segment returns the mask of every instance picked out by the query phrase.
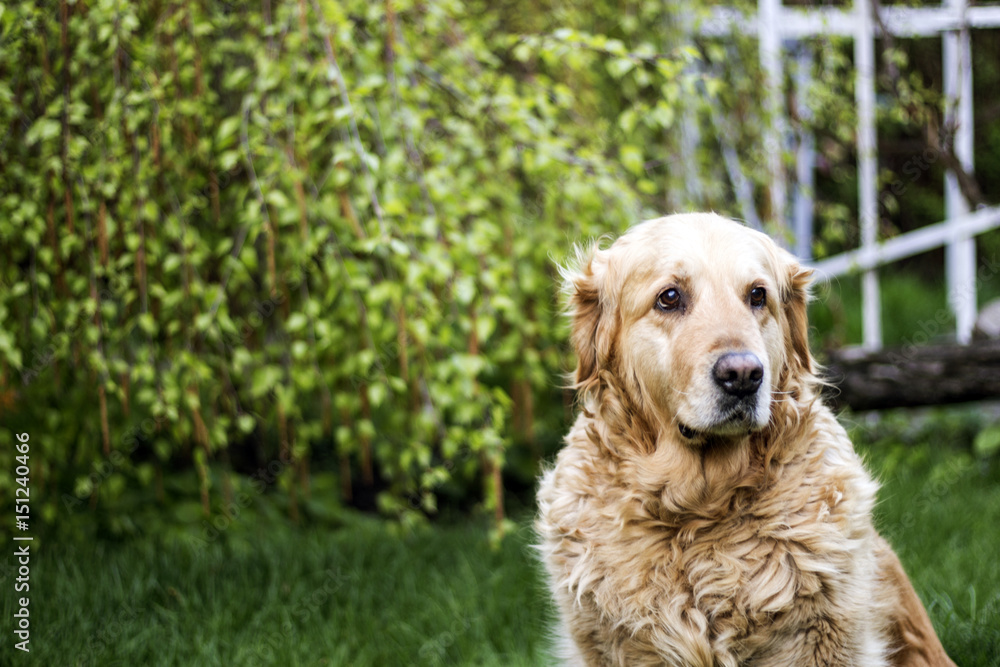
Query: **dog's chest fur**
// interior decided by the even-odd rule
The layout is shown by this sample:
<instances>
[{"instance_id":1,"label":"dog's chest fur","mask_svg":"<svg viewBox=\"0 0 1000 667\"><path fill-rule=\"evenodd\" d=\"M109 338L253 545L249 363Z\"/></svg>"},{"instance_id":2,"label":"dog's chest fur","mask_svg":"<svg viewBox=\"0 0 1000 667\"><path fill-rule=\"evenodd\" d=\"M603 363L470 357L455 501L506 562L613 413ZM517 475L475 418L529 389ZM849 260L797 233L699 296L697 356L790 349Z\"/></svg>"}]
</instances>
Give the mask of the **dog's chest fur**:
<instances>
[{"instance_id":1,"label":"dog's chest fur","mask_svg":"<svg viewBox=\"0 0 1000 667\"><path fill-rule=\"evenodd\" d=\"M763 486L725 489L722 495L705 499L705 511L671 512L669 486L658 495L621 482L636 477L633 469L622 475L585 435L574 430L554 469L545 474L539 494L542 547L560 606L571 627L591 627L591 637L575 637L576 641L602 648L608 664L664 664L664 656L677 656L677 664L771 664L768 656L780 654L783 637L843 613L826 613L856 600L871 551L869 515L876 489L845 438L824 436L832 424L826 423L794 459L782 463Z\"/></svg>"}]
</instances>

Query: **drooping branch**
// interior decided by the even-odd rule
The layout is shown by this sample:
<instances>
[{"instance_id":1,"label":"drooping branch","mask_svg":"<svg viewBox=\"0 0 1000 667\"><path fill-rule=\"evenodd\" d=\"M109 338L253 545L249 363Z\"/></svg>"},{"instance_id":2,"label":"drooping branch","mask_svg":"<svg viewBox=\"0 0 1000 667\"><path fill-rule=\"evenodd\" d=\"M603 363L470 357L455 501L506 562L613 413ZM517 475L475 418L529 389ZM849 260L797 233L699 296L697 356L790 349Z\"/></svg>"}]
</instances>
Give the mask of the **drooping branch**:
<instances>
[{"instance_id":1,"label":"drooping branch","mask_svg":"<svg viewBox=\"0 0 1000 667\"><path fill-rule=\"evenodd\" d=\"M944 118L938 119L936 112L932 118L932 122L925 132L928 145L939 157L947 168L954 173L960 190L972 209L988 205L978 181L973 173L966 169L956 154L954 143L956 126L945 122ZM882 17L882 9L880 0L871 0L871 11L880 36L884 43L884 53L896 50L896 42L893 33L889 30ZM899 68L891 60L886 58L886 74L891 84L890 89L898 104L913 111L913 103L907 103L899 94L901 79Z\"/></svg>"},{"instance_id":2,"label":"drooping branch","mask_svg":"<svg viewBox=\"0 0 1000 667\"><path fill-rule=\"evenodd\" d=\"M322 10L317 0L312 0L313 8L320 26L329 68L330 75L336 83L343 106L348 110L348 117L351 135L357 155L361 164L374 213L378 222L380 233L384 237L386 233L382 210L375 187L375 179L369 167L367 152L362 143L353 106L350 99L346 82L341 71L331 39L329 28L326 24Z\"/></svg>"}]
</instances>

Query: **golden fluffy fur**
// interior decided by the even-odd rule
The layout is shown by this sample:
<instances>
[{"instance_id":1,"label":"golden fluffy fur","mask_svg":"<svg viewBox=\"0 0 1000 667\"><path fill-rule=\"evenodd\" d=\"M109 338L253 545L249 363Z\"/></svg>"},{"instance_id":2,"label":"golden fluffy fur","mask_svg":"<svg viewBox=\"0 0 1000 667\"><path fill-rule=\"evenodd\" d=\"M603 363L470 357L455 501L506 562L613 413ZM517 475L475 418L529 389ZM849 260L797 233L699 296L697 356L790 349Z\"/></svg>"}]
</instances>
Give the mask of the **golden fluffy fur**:
<instances>
[{"instance_id":1,"label":"golden fluffy fur","mask_svg":"<svg viewBox=\"0 0 1000 667\"><path fill-rule=\"evenodd\" d=\"M555 464L541 478L537 532L552 591L560 612L561 658L572 665L669 665L677 667L951 665L893 552L874 530L871 517L877 487L829 409L822 404L807 341L806 303L809 273L764 235L712 214L689 214L648 221L633 228L609 248L580 251L577 267L565 273L578 366L574 375L582 409Z\"/></svg>"}]
</instances>

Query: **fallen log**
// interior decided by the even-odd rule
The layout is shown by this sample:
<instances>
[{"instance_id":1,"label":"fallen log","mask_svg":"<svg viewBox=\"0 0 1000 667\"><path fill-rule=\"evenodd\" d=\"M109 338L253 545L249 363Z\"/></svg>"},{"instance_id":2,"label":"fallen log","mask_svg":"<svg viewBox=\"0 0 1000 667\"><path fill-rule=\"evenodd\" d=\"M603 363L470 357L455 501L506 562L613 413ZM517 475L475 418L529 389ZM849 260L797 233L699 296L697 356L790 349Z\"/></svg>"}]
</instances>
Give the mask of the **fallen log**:
<instances>
[{"instance_id":1,"label":"fallen log","mask_svg":"<svg viewBox=\"0 0 1000 667\"><path fill-rule=\"evenodd\" d=\"M866 352L856 348L829 351L826 355L826 367L822 375L833 384L826 397L837 407L848 406L857 411L901 407L913 407L964 402L1000 397L1000 340L973 341L967 345L943 345L909 346Z\"/></svg>"}]
</instances>

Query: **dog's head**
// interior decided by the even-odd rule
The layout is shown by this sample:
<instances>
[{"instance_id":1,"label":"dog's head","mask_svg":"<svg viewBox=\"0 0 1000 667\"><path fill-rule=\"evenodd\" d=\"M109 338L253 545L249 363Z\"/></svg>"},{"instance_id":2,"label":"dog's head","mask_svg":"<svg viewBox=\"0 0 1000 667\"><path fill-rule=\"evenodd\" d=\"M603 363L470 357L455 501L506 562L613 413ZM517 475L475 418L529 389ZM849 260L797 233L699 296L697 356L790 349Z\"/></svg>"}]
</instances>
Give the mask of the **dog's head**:
<instances>
[{"instance_id":1,"label":"dog's head","mask_svg":"<svg viewBox=\"0 0 1000 667\"><path fill-rule=\"evenodd\" d=\"M610 387L618 401L628 403L624 413L674 431L693 444L704 438L740 435L765 428L780 397L797 393L812 377L813 362L808 348L806 313L809 272L765 235L713 214L683 214L647 221L631 229L607 249L592 248L579 252L579 267L565 272L572 325L572 339L578 359L574 384L587 400L600 397Z\"/></svg>"}]
</instances>

